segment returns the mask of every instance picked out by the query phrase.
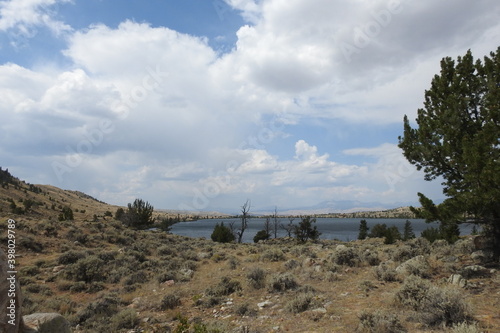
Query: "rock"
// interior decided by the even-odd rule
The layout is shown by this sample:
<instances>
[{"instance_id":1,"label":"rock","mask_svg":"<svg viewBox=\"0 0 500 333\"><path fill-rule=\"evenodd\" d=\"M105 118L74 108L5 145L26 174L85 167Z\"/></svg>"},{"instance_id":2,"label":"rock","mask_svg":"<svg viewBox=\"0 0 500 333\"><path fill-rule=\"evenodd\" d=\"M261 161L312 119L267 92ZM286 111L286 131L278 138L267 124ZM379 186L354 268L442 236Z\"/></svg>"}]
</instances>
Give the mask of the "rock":
<instances>
[{"instance_id":1,"label":"rock","mask_svg":"<svg viewBox=\"0 0 500 333\"><path fill-rule=\"evenodd\" d=\"M61 271L65 268L65 265L61 265L53 267L52 272L57 273Z\"/></svg>"},{"instance_id":2,"label":"rock","mask_svg":"<svg viewBox=\"0 0 500 333\"><path fill-rule=\"evenodd\" d=\"M337 245L335 250L338 251L343 251L347 249L347 246L342 244L338 245Z\"/></svg>"},{"instance_id":3,"label":"rock","mask_svg":"<svg viewBox=\"0 0 500 333\"><path fill-rule=\"evenodd\" d=\"M55 313L36 313L23 317L26 328L24 332L27 333L35 332L52 333L71 333L71 329L70 324L62 315Z\"/></svg>"},{"instance_id":4,"label":"rock","mask_svg":"<svg viewBox=\"0 0 500 333\"><path fill-rule=\"evenodd\" d=\"M168 280L163 283L163 284L167 286L172 286L176 283L175 282L174 280Z\"/></svg>"},{"instance_id":5,"label":"rock","mask_svg":"<svg viewBox=\"0 0 500 333\"><path fill-rule=\"evenodd\" d=\"M259 308L259 310L263 310L261 309L268 307L273 304L271 301L267 300L265 301L257 304L257 305Z\"/></svg>"},{"instance_id":6,"label":"rock","mask_svg":"<svg viewBox=\"0 0 500 333\"><path fill-rule=\"evenodd\" d=\"M318 308L311 310L311 312L318 313L326 314L327 313L327 309L322 307L321 307L319 308Z\"/></svg>"},{"instance_id":7,"label":"rock","mask_svg":"<svg viewBox=\"0 0 500 333\"><path fill-rule=\"evenodd\" d=\"M492 259L493 258L493 254L491 251L485 250L481 250L473 252L471 255L470 254L472 260L473 260L477 263L481 263L486 262Z\"/></svg>"},{"instance_id":8,"label":"rock","mask_svg":"<svg viewBox=\"0 0 500 333\"><path fill-rule=\"evenodd\" d=\"M423 255L418 255L406 261L400 265L395 269L398 274L407 275L415 274L420 276L425 275L429 268L428 263L426 259Z\"/></svg>"},{"instance_id":9,"label":"rock","mask_svg":"<svg viewBox=\"0 0 500 333\"><path fill-rule=\"evenodd\" d=\"M23 323L21 311L21 290L17 279L17 275L9 273L10 269L8 267L8 259L6 253L0 248L0 325L0 332L9 333L17 333L23 331ZM7 308L13 304L12 309Z\"/></svg>"},{"instance_id":10,"label":"rock","mask_svg":"<svg viewBox=\"0 0 500 333\"><path fill-rule=\"evenodd\" d=\"M468 266L464 268L463 267L462 274L465 278L484 277L488 276L490 271L486 268L482 266L478 265L471 265L473 266Z\"/></svg>"},{"instance_id":11,"label":"rock","mask_svg":"<svg viewBox=\"0 0 500 333\"><path fill-rule=\"evenodd\" d=\"M459 274L452 274L448 280L448 283L455 285L456 285L463 288L466 287L467 283L467 280L463 278L463 276Z\"/></svg>"}]
</instances>

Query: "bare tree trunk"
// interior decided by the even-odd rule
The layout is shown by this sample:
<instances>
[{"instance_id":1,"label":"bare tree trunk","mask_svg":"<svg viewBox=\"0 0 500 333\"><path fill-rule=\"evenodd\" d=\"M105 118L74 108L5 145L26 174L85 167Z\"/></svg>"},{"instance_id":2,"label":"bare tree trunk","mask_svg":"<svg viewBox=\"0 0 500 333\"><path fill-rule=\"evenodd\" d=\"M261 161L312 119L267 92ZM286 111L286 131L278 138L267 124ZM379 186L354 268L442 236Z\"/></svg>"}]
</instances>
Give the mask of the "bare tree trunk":
<instances>
[{"instance_id":1,"label":"bare tree trunk","mask_svg":"<svg viewBox=\"0 0 500 333\"><path fill-rule=\"evenodd\" d=\"M275 240L277 237L279 227L280 223L280 221L277 216L277 207L275 207L275 210L273 215L273 219L274 235Z\"/></svg>"},{"instance_id":2,"label":"bare tree trunk","mask_svg":"<svg viewBox=\"0 0 500 333\"><path fill-rule=\"evenodd\" d=\"M249 212L251 205L249 200L247 200L243 206L241 208L242 215L241 216L241 228L237 231L238 237L238 243L241 243L244 232L246 229L248 225L249 216Z\"/></svg>"}]
</instances>

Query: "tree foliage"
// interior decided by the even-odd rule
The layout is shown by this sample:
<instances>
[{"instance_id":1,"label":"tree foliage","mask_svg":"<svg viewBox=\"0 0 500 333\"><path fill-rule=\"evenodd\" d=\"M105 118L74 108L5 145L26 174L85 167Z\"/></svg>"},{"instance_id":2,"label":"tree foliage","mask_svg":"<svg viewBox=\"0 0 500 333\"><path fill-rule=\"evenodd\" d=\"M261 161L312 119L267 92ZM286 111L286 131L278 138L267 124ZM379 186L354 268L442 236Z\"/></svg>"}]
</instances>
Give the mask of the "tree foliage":
<instances>
[{"instance_id":1,"label":"tree foliage","mask_svg":"<svg viewBox=\"0 0 500 333\"><path fill-rule=\"evenodd\" d=\"M134 203L129 203L126 211L122 215L120 220L126 225L137 229L141 229L149 227L153 225L154 221L153 215L154 207L147 202L141 199L135 199ZM119 215L118 210L116 215Z\"/></svg>"},{"instance_id":2,"label":"tree foliage","mask_svg":"<svg viewBox=\"0 0 500 333\"><path fill-rule=\"evenodd\" d=\"M424 107L418 110L416 129L411 126L407 116L404 117L404 135L399 138L399 145L408 161L424 172L426 180L442 179L443 191L447 198L443 203L436 205L430 199L419 193L422 209L418 211L419 216L429 221L439 221L444 224L444 229L452 230L457 223L470 222L483 224L492 236L498 256L500 249L500 47L482 60L475 61L470 51L455 61L449 57L442 59L440 74L434 76L430 89L425 91Z\"/></svg>"},{"instance_id":3,"label":"tree foliage","mask_svg":"<svg viewBox=\"0 0 500 333\"><path fill-rule=\"evenodd\" d=\"M257 232L253 239L254 243L258 243L261 240L268 240L270 237L271 236L269 232L263 229Z\"/></svg>"},{"instance_id":4,"label":"tree foliage","mask_svg":"<svg viewBox=\"0 0 500 333\"><path fill-rule=\"evenodd\" d=\"M309 216L301 217L301 221L294 229L294 234L296 238L299 242L306 242L309 240L313 241L318 240L321 234L313 224L316 223L316 219Z\"/></svg>"},{"instance_id":5,"label":"tree foliage","mask_svg":"<svg viewBox=\"0 0 500 333\"><path fill-rule=\"evenodd\" d=\"M403 233L402 240L406 241L412 239L416 237L410 220L406 220L404 227L404 231Z\"/></svg>"},{"instance_id":6,"label":"tree foliage","mask_svg":"<svg viewBox=\"0 0 500 333\"><path fill-rule=\"evenodd\" d=\"M211 239L216 242L224 243L228 243L233 241L235 240L235 236L234 235L229 227L225 226L223 222L219 224L218 222L214 228L213 232L211 235Z\"/></svg>"},{"instance_id":7,"label":"tree foliage","mask_svg":"<svg viewBox=\"0 0 500 333\"><path fill-rule=\"evenodd\" d=\"M366 239L368 236L369 227L367 225L367 221L363 219L363 220L360 221L359 231L358 235L358 239L361 240Z\"/></svg>"}]
</instances>

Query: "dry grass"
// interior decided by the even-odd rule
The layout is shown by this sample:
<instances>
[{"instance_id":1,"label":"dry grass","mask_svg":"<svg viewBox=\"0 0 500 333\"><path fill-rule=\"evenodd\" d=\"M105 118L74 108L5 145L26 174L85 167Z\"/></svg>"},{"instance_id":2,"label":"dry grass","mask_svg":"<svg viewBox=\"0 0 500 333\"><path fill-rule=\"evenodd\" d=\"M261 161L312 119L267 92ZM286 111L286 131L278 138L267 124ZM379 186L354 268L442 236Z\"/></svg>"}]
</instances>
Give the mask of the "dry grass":
<instances>
[{"instance_id":1,"label":"dry grass","mask_svg":"<svg viewBox=\"0 0 500 333\"><path fill-rule=\"evenodd\" d=\"M454 316L447 316L444 322L448 327L430 325L421 308L398 304L395 299L409 277L396 271L397 267L407 260L419 255L424 256L426 265L421 267L412 262L409 271L418 274L424 288L432 289L436 296L427 302L438 310L446 302L455 305L457 291L446 283L448 276L474 263L470 258L470 249L464 241L455 246L441 245L432 246L421 240L389 245L382 244L382 240L372 239L347 243L331 241L299 245L292 241L268 242L264 244L220 244L205 240L194 240L161 232L133 231L125 228L111 217L104 217L106 211L117 209L76 193L69 193L50 187L43 187L45 194L26 193L21 189L10 196L17 200L31 196L43 203L32 214L15 216L4 209L0 214L0 246L4 247L5 219L15 217L18 227L20 280L25 297L24 312L59 312L68 318L73 326L80 325L80 332L126 332L136 328L148 332L169 332L181 327L210 332L375 332L383 330L415 332L462 332L466 329L484 332L498 332L500 327L500 276L498 269L487 277L470 279L467 288L458 290L462 302L458 308L467 311L459 319L470 323L452 323ZM78 209L74 221L57 222L58 211L50 209L53 202ZM457 261L446 261L452 254ZM93 222L94 214L98 216L98 222ZM9 195L4 188L0 195ZM443 294L438 290L452 290Z\"/></svg>"}]
</instances>

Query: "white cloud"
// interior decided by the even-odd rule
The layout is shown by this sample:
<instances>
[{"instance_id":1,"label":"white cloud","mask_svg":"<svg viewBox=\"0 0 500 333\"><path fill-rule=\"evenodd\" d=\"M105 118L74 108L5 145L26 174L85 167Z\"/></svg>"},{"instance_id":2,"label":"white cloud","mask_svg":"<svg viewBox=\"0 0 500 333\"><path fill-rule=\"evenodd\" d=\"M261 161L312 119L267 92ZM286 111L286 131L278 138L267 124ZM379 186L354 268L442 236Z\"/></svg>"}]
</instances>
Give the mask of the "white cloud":
<instances>
[{"instance_id":1,"label":"white cloud","mask_svg":"<svg viewBox=\"0 0 500 333\"><path fill-rule=\"evenodd\" d=\"M53 19L54 13L51 9L61 3L71 2L73 0L13 0L7 1L0 1L0 31L6 31L14 29L16 33L27 37L31 37L37 33L33 30L38 27L48 27L54 34L59 35L70 32L73 29L68 25L58 20Z\"/></svg>"},{"instance_id":2,"label":"white cloud","mask_svg":"<svg viewBox=\"0 0 500 333\"><path fill-rule=\"evenodd\" d=\"M458 0L453 5L427 0L417 2L389 0L344 2L325 0L225 0L229 5L240 11L249 24L240 28L235 49L223 55L217 54L204 38L180 33L166 27L158 27L126 20L114 28L99 23L77 32L55 19L50 9L63 1L0 1L0 31L46 26L55 33L66 33L68 67L28 69L14 64L0 65L0 141L0 159L16 161L27 171L30 164L42 164L36 178L62 187L89 190L90 194L114 203L124 203L139 195L154 202L155 206L174 208L182 204L200 208L238 206L250 196L263 203L293 206L341 198L384 202L414 200L416 192L424 188L421 175L413 170L393 143L396 138L386 138L382 132L371 142L361 143L362 133L346 133L345 142L356 135L358 148L335 153L323 145L312 145L311 134L301 128L303 118L338 120L338 128L347 123L362 123L374 126L401 122L403 114L413 114L421 104L433 74L438 72L441 57L463 54L469 46L477 57L496 48L500 32L499 7L495 0L470 1ZM55 161L66 167L61 183L52 166ZM265 122L274 116L280 117L280 129ZM355 48L352 54L345 54L347 43ZM276 151L275 146L288 149L289 155ZM109 131L101 128L102 120L110 123ZM371 32L371 37L363 43L363 35Z\"/></svg>"}]
</instances>

